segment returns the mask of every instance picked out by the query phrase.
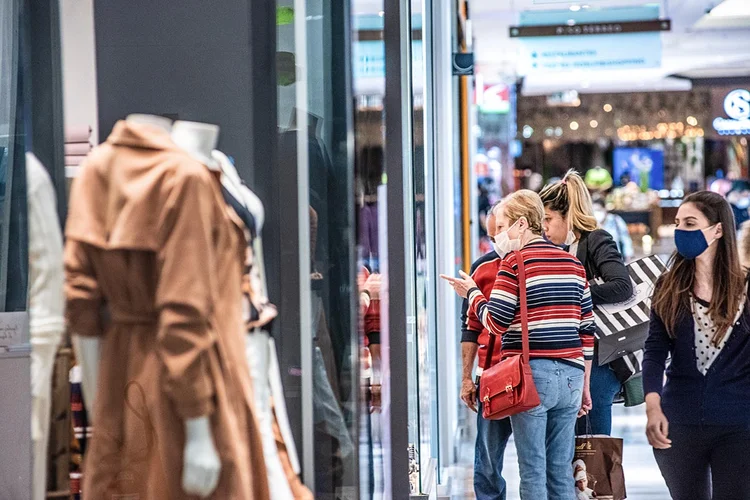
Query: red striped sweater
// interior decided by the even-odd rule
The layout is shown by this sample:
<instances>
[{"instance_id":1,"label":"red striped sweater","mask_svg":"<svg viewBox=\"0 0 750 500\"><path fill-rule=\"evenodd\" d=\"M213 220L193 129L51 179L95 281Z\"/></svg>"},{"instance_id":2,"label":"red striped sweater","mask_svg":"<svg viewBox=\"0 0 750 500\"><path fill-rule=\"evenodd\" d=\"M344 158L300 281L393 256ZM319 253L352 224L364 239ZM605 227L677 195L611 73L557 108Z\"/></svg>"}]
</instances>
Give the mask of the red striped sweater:
<instances>
[{"instance_id":1,"label":"red striped sweater","mask_svg":"<svg viewBox=\"0 0 750 500\"><path fill-rule=\"evenodd\" d=\"M584 268L576 258L552 244L541 241L529 244L519 252L525 264L530 348L532 358L559 359L583 369L585 360L593 359L595 325L591 297ZM502 335L503 355L520 353L522 346L518 275L517 252L503 258L489 302L477 287L469 292L470 309L493 335Z\"/></svg>"}]
</instances>

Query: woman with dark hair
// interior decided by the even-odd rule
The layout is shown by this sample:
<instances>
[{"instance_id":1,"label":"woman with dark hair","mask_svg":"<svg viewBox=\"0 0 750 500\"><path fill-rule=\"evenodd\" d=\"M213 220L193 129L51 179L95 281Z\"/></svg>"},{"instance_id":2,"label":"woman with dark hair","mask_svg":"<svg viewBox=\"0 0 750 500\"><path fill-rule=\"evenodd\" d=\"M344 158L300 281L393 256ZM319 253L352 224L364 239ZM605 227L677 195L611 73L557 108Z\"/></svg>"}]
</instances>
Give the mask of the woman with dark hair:
<instances>
[{"instance_id":1,"label":"woman with dark hair","mask_svg":"<svg viewBox=\"0 0 750 500\"><path fill-rule=\"evenodd\" d=\"M686 197L677 213L675 239L677 251L672 257L670 269L657 282L653 298L649 337L646 343L643 365L643 378L648 418L647 435L673 500L722 500L750 498L750 342L750 309L747 298L747 282L739 261L732 208L722 196L711 192L699 192ZM665 364L670 355L671 359L664 384Z\"/></svg>"},{"instance_id":2,"label":"woman with dark hair","mask_svg":"<svg viewBox=\"0 0 750 500\"><path fill-rule=\"evenodd\" d=\"M546 186L540 194L545 210L545 234L553 244L564 247L583 264L590 287L593 305L617 303L627 300L633 295L632 282L617 245L610 234L599 227L594 212L591 197L583 180L577 172L569 171L562 180ZM595 354L591 375L590 389L593 407L586 418L579 420L577 434L610 435L612 423L612 407L615 397L621 392L621 385L610 365L598 366ZM597 277L603 280L601 284L594 282Z\"/></svg>"}]
</instances>

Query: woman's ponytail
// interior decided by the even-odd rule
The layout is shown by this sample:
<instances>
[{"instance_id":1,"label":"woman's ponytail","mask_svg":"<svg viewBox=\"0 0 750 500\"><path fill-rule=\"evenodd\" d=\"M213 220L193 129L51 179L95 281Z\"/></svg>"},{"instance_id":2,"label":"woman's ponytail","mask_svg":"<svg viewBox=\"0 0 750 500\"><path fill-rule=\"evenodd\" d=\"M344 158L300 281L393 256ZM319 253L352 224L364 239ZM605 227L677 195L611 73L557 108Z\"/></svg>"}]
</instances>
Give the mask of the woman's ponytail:
<instances>
[{"instance_id":1,"label":"woman's ponytail","mask_svg":"<svg viewBox=\"0 0 750 500\"><path fill-rule=\"evenodd\" d=\"M584 232L590 232L595 230L599 226L594 215L592 199L582 177L574 170L569 170L561 182L565 185L569 204L568 219L572 229Z\"/></svg>"}]
</instances>

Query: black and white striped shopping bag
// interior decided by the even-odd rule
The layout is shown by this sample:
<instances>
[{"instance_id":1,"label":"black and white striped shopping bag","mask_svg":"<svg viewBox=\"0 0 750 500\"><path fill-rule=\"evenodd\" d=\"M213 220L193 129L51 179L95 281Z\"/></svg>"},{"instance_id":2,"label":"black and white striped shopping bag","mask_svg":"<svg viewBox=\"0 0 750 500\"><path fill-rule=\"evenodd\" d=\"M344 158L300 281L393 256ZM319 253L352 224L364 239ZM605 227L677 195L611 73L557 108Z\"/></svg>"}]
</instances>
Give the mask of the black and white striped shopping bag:
<instances>
[{"instance_id":1,"label":"black and white striped shopping bag","mask_svg":"<svg viewBox=\"0 0 750 500\"><path fill-rule=\"evenodd\" d=\"M633 285L634 294L629 300L619 303L594 306L594 312L597 328L597 343L598 361L600 365L606 364L642 349L648 334L651 302L654 286L657 280L667 268L658 256L654 255L633 261L627 266ZM604 283L602 279L598 278L593 281L598 284Z\"/></svg>"}]
</instances>

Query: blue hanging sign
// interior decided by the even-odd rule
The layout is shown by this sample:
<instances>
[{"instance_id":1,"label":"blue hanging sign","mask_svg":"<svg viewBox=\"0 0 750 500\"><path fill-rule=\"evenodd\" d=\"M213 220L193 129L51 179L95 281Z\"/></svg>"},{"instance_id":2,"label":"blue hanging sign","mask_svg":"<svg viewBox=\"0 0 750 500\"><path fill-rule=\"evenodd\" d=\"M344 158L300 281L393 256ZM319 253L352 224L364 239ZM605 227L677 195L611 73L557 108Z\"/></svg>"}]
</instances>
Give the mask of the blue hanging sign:
<instances>
[{"instance_id":1,"label":"blue hanging sign","mask_svg":"<svg viewBox=\"0 0 750 500\"><path fill-rule=\"evenodd\" d=\"M612 32L605 30L603 34L587 34L587 36L543 36L519 38L522 49L522 73L582 70L633 69L661 67L662 44L660 32ZM608 9L590 9L577 12L565 11L526 11L521 13L519 26L567 25L573 28L588 24L595 26L604 23L622 23L638 21L651 21L659 19L659 5L648 5L643 7Z\"/></svg>"}]
</instances>

